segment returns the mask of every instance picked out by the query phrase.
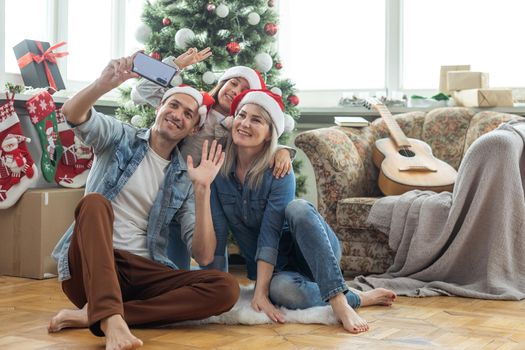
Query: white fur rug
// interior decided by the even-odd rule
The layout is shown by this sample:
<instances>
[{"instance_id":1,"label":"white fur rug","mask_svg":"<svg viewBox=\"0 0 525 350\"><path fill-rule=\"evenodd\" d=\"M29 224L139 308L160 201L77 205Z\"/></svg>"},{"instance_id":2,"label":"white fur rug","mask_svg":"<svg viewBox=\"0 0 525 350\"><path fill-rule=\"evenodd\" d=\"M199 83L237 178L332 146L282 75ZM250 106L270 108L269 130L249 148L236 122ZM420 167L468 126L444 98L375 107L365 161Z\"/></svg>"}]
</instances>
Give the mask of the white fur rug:
<instances>
[{"instance_id":1,"label":"white fur rug","mask_svg":"<svg viewBox=\"0 0 525 350\"><path fill-rule=\"evenodd\" d=\"M257 312L250 306L254 291L254 284L247 286L241 286L240 298L231 310L220 315L210 317L206 319L194 321L186 321L174 324L169 326L190 325L215 324L227 324L231 325L240 324L248 325L274 323L264 312ZM285 319L287 323L324 324L328 325L339 324L332 310L331 306L326 306L314 307L302 310L291 310L281 307L280 310L284 313Z\"/></svg>"}]
</instances>

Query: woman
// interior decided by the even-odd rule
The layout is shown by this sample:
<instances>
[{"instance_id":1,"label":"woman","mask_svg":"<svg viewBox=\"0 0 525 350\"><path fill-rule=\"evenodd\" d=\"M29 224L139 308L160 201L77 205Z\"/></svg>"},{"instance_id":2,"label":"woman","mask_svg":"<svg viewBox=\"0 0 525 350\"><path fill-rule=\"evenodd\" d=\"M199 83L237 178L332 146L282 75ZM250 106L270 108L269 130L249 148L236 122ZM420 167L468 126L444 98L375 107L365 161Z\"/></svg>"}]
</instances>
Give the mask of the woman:
<instances>
[{"instance_id":1,"label":"woman","mask_svg":"<svg viewBox=\"0 0 525 350\"><path fill-rule=\"evenodd\" d=\"M215 139L224 144L228 136L231 125L229 114L231 103L236 96L247 89L262 89L266 88L265 84L260 75L256 70L243 66L237 66L227 69L219 79L217 85L208 93L216 100L201 130L197 133L186 138L180 148L181 153L184 159L191 155L196 165L200 163L202 144L207 139L210 144ZM136 104L143 104L147 103L156 108L160 103L163 96L167 89L148 80L142 79L132 88L131 97ZM211 48L206 48L198 52L194 47L176 58L170 57L165 58L163 62L177 68L180 74L187 66L203 61L211 55ZM274 168L273 173L275 177L282 177L291 171L292 167L291 159L295 156L295 150L287 147L281 147L269 161L269 166Z\"/></svg>"},{"instance_id":2,"label":"woman","mask_svg":"<svg viewBox=\"0 0 525 350\"><path fill-rule=\"evenodd\" d=\"M394 293L385 289L378 289L358 294L349 290L340 271L339 262L341 254L339 243L334 233L311 204L303 200L294 200L295 178L293 174L288 174L282 178L274 178L266 165L275 149L278 137L284 132L293 129L293 119L285 114L281 98L267 90L248 90L236 97L231 106L231 112L234 117L231 135L228 140L224 165L212 185L211 201L213 222L217 238L217 247L215 260L209 267L226 270L226 263L223 255L228 229L232 232L247 263L248 277L257 281L251 307L258 311L264 311L274 322L284 322L283 316L273 304L294 309L330 304L346 330L354 334L368 330L367 322L359 317L353 309L360 306L377 305L391 305L395 297Z\"/></svg>"}]
</instances>

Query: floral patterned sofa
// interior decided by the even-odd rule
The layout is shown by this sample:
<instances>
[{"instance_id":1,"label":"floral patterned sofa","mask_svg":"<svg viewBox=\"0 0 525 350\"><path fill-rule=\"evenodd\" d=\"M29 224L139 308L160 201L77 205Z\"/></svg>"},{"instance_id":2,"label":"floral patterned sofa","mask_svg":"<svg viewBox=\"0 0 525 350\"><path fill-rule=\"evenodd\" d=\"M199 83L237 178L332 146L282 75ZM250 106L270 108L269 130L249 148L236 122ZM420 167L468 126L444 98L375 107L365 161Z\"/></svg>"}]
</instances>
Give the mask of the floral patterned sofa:
<instances>
[{"instance_id":1,"label":"floral patterned sofa","mask_svg":"<svg viewBox=\"0 0 525 350\"><path fill-rule=\"evenodd\" d=\"M386 126L382 119L377 119L369 126L361 129L355 128L332 127L313 130L301 133L296 137L295 144L305 152L313 166L317 182L318 202L318 210L335 231L342 245L342 256L341 267L346 275L377 273L385 272L393 260L393 254L388 245L388 238L365 223L372 204L382 195L377 185L378 171L372 160L372 147L376 139L388 137ZM413 112L396 115L395 118L407 137L421 139L430 145L435 156L445 161L457 169L465 152L475 139L506 121L523 118L517 115L488 111L476 112L468 108L447 107L433 110L429 112Z\"/></svg>"}]
</instances>

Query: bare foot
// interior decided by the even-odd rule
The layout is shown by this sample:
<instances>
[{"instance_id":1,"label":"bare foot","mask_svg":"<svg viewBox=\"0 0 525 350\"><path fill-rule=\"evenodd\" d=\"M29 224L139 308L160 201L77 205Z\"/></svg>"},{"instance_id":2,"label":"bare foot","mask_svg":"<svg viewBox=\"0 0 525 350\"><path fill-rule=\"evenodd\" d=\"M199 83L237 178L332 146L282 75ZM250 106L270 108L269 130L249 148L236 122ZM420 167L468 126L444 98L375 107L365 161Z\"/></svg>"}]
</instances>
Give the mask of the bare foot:
<instances>
[{"instance_id":1,"label":"bare foot","mask_svg":"<svg viewBox=\"0 0 525 350\"><path fill-rule=\"evenodd\" d=\"M392 291L382 288L377 288L372 290L364 292L356 291L361 300L361 307L376 305L391 306L394 301L397 295Z\"/></svg>"},{"instance_id":2,"label":"bare foot","mask_svg":"<svg viewBox=\"0 0 525 350\"><path fill-rule=\"evenodd\" d=\"M369 327L367 321L361 318L348 304L348 302L344 294L340 293L334 297L330 299L330 303L338 319L342 322L344 329L351 333L357 334L363 332L368 331Z\"/></svg>"},{"instance_id":3,"label":"bare foot","mask_svg":"<svg viewBox=\"0 0 525 350\"><path fill-rule=\"evenodd\" d=\"M115 314L101 321L101 328L105 335L106 339L106 350L129 350L138 348L142 346L143 342L131 333L128 326L120 314Z\"/></svg>"},{"instance_id":4,"label":"bare foot","mask_svg":"<svg viewBox=\"0 0 525 350\"><path fill-rule=\"evenodd\" d=\"M59 311L51 320L48 326L48 332L51 333L58 332L65 328L88 328L87 304L81 309L74 310L70 309L64 309Z\"/></svg>"}]
</instances>

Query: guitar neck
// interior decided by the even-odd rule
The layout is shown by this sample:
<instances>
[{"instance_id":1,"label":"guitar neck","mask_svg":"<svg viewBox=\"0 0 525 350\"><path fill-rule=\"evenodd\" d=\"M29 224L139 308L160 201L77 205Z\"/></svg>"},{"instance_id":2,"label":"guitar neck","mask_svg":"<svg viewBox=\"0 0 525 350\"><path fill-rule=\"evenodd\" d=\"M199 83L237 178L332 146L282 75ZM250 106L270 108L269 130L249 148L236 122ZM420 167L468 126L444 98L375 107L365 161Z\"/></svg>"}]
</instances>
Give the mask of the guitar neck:
<instances>
[{"instance_id":1,"label":"guitar neck","mask_svg":"<svg viewBox=\"0 0 525 350\"><path fill-rule=\"evenodd\" d=\"M398 147L409 147L411 146L406 136L397 123L391 113L386 106L382 105L376 105L375 107L385 122L389 131L391 137Z\"/></svg>"}]
</instances>

